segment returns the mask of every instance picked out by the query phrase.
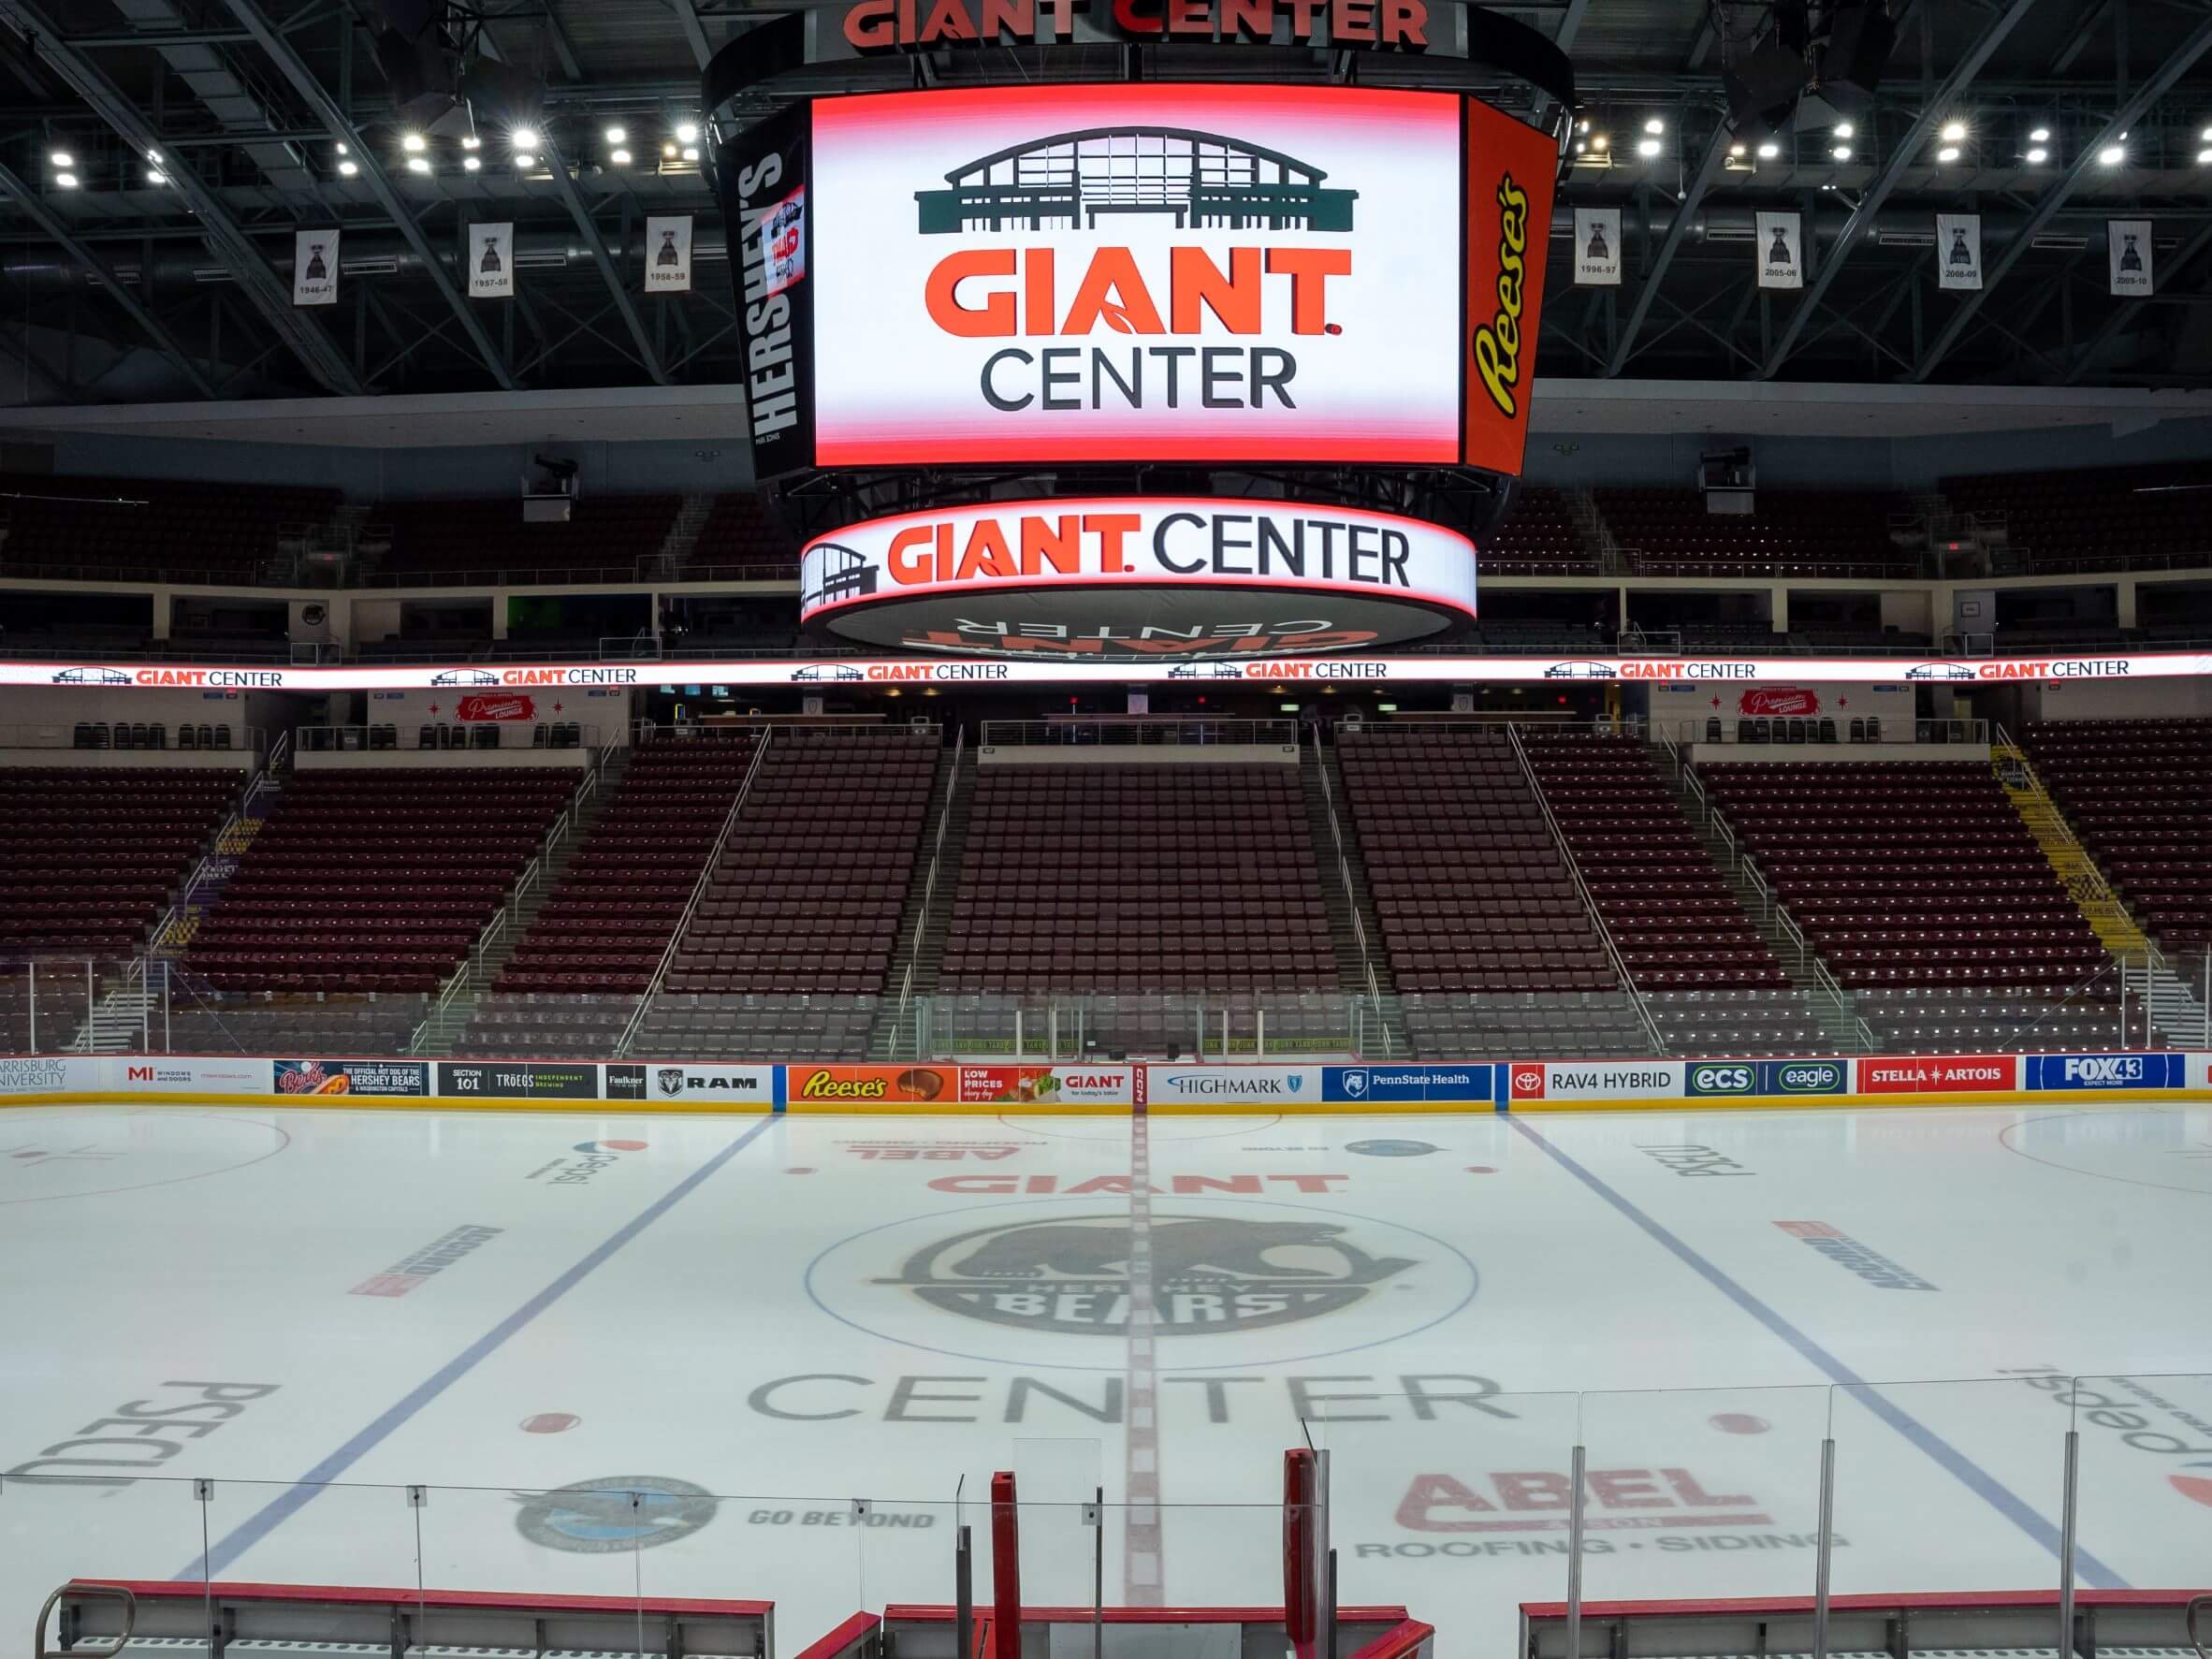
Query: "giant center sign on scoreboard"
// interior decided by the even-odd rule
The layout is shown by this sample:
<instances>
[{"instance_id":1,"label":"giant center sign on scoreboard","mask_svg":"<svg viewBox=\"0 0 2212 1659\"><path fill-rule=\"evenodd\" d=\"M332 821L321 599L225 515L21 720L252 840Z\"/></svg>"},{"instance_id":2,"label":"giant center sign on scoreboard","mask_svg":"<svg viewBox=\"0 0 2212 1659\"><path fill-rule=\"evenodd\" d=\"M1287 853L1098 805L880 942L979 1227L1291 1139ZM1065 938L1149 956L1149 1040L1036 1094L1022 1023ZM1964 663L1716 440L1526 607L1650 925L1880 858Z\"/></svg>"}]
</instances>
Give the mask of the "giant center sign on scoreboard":
<instances>
[{"instance_id":1,"label":"giant center sign on scoreboard","mask_svg":"<svg viewBox=\"0 0 2212 1659\"><path fill-rule=\"evenodd\" d=\"M725 202L742 240L737 263L760 469L1130 461L1463 465L1516 474L1521 467L1557 150L1550 137L1479 103L1450 93L1255 84L1052 84L826 98L738 136L720 158Z\"/></svg>"},{"instance_id":2,"label":"giant center sign on scoreboard","mask_svg":"<svg viewBox=\"0 0 2212 1659\"><path fill-rule=\"evenodd\" d=\"M809 543L801 557L801 618L811 627L864 643L917 649L999 652L1118 649L1197 655L1326 650L1401 643L1475 617L1475 549L1465 537L1425 521L1369 512L1273 502L1148 497L1057 500L942 508L854 524Z\"/></svg>"}]
</instances>

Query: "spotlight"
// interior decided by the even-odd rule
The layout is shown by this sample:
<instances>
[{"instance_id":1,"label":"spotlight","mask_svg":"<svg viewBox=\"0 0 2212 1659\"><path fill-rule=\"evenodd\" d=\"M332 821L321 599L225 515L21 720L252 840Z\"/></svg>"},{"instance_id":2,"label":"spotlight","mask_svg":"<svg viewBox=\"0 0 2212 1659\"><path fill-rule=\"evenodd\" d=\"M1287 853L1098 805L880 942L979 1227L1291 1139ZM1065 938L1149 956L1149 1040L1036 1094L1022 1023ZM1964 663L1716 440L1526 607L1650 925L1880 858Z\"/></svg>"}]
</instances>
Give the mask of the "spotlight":
<instances>
[{"instance_id":1,"label":"spotlight","mask_svg":"<svg viewBox=\"0 0 2212 1659\"><path fill-rule=\"evenodd\" d=\"M341 141L334 144L334 153L342 157L350 153L348 145Z\"/></svg>"},{"instance_id":2,"label":"spotlight","mask_svg":"<svg viewBox=\"0 0 2212 1659\"><path fill-rule=\"evenodd\" d=\"M2196 163L2201 166L2212 165L2212 148L2206 148L2199 152L2196 156Z\"/></svg>"},{"instance_id":3,"label":"spotlight","mask_svg":"<svg viewBox=\"0 0 2212 1659\"><path fill-rule=\"evenodd\" d=\"M403 135L401 141L403 151L409 153L420 153L426 150L426 140L420 133L410 132Z\"/></svg>"},{"instance_id":4,"label":"spotlight","mask_svg":"<svg viewBox=\"0 0 2212 1659\"><path fill-rule=\"evenodd\" d=\"M2028 150L2024 158L2030 166L2042 166L2048 160L2048 151L2038 145Z\"/></svg>"},{"instance_id":5,"label":"spotlight","mask_svg":"<svg viewBox=\"0 0 2212 1659\"><path fill-rule=\"evenodd\" d=\"M626 167L632 164L632 153L628 149L618 148L611 153L610 160L616 167Z\"/></svg>"},{"instance_id":6,"label":"spotlight","mask_svg":"<svg viewBox=\"0 0 2212 1659\"><path fill-rule=\"evenodd\" d=\"M687 145L695 143L699 136L699 128L696 123L686 120L676 124L675 134L678 143Z\"/></svg>"},{"instance_id":7,"label":"spotlight","mask_svg":"<svg viewBox=\"0 0 2212 1659\"><path fill-rule=\"evenodd\" d=\"M1838 124L1833 129L1833 136L1840 140L1847 140L1855 137L1855 126L1853 123L1846 121Z\"/></svg>"},{"instance_id":8,"label":"spotlight","mask_svg":"<svg viewBox=\"0 0 2212 1659\"><path fill-rule=\"evenodd\" d=\"M1840 144L1833 147L1831 153L1834 160L1840 163L1848 162L1852 159L1853 152L1851 145Z\"/></svg>"},{"instance_id":9,"label":"spotlight","mask_svg":"<svg viewBox=\"0 0 2212 1659\"><path fill-rule=\"evenodd\" d=\"M165 185L167 182L166 173L160 167L149 167L146 171L146 182L150 185L156 186Z\"/></svg>"},{"instance_id":10,"label":"spotlight","mask_svg":"<svg viewBox=\"0 0 2212 1659\"><path fill-rule=\"evenodd\" d=\"M1958 159L1961 151L1955 145L1947 145L1937 151L1937 160L1941 163L1952 163Z\"/></svg>"},{"instance_id":11,"label":"spotlight","mask_svg":"<svg viewBox=\"0 0 2212 1659\"><path fill-rule=\"evenodd\" d=\"M513 157L517 167L525 170L532 168L537 165L537 158L532 153L519 152Z\"/></svg>"},{"instance_id":12,"label":"spotlight","mask_svg":"<svg viewBox=\"0 0 2212 1659\"><path fill-rule=\"evenodd\" d=\"M1966 127L1964 122L1954 120L1945 124L1941 130L1940 137L1945 143L1960 143L1966 136Z\"/></svg>"},{"instance_id":13,"label":"spotlight","mask_svg":"<svg viewBox=\"0 0 2212 1659\"><path fill-rule=\"evenodd\" d=\"M1748 153L1748 148L1743 142L1736 142L1731 145L1729 151L1730 158L1740 159L1746 156Z\"/></svg>"},{"instance_id":14,"label":"spotlight","mask_svg":"<svg viewBox=\"0 0 2212 1659\"><path fill-rule=\"evenodd\" d=\"M409 157L406 163L407 171L420 175L428 175L431 170L430 165L427 158L419 156Z\"/></svg>"},{"instance_id":15,"label":"spotlight","mask_svg":"<svg viewBox=\"0 0 2212 1659\"><path fill-rule=\"evenodd\" d=\"M2046 144L2051 137L2050 130L2047 126L2039 125L2030 131L2028 138L2032 144Z\"/></svg>"},{"instance_id":16,"label":"spotlight","mask_svg":"<svg viewBox=\"0 0 2212 1659\"><path fill-rule=\"evenodd\" d=\"M1780 153L1780 145L1771 139L1759 144L1756 153L1759 159L1769 160L1777 158Z\"/></svg>"},{"instance_id":17,"label":"spotlight","mask_svg":"<svg viewBox=\"0 0 2212 1659\"><path fill-rule=\"evenodd\" d=\"M1638 155L1648 159L1657 157L1660 153L1663 147L1657 138L1648 138L1639 141L1637 148Z\"/></svg>"},{"instance_id":18,"label":"spotlight","mask_svg":"<svg viewBox=\"0 0 2212 1659\"><path fill-rule=\"evenodd\" d=\"M664 141L662 147L662 153L664 159L674 159L677 154L678 151L677 143L673 139Z\"/></svg>"},{"instance_id":19,"label":"spotlight","mask_svg":"<svg viewBox=\"0 0 2212 1659\"><path fill-rule=\"evenodd\" d=\"M73 190L79 187L79 180L75 172L64 171L56 174L55 182L60 189Z\"/></svg>"},{"instance_id":20,"label":"spotlight","mask_svg":"<svg viewBox=\"0 0 2212 1659\"><path fill-rule=\"evenodd\" d=\"M2208 144L2212 144L2212 126L2207 126L2200 133L2200 141Z\"/></svg>"},{"instance_id":21,"label":"spotlight","mask_svg":"<svg viewBox=\"0 0 2212 1659\"><path fill-rule=\"evenodd\" d=\"M622 145L627 139L626 128L619 124L610 124L604 129L604 138L609 145Z\"/></svg>"},{"instance_id":22,"label":"spotlight","mask_svg":"<svg viewBox=\"0 0 2212 1659\"><path fill-rule=\"evenodd\" d=\"M342 177L350 178L357 176L358 168L356 163L349 159L341 161L338 165L338 171Z\"/></svg>"},{"instance_id":23,"label":"spotlight","mask_svg":"<svg viewBox=\"0 0 2212 1659\"><path fill-rule=\"evenodd\" d=\"M1590 122L1585 118L1579 121L1576 130L1586 135L1590 129Z\"/></svg>"},{"instance_id":24,"label":"spotlight","mask_svg":"<svg viewBox=\"0 0 2212 1659\"><path fill-rule=\"evenodd\" d=\"M535 130L526 126L514 129L510 134L511 146L517 152L534 152L539 145L539 136Z\"/></svg>"},{"instance_id":25,"label":"spotlight","mask_svg":"<svg viewBox=\"0 0 2212 1659\"><path fill-rule=\"evenodd\" d=\"M2107 167L2115 167L2123 164L2126 158L2126 152L2123 145L2116 143L2103 148L2098 154L2098 161L2101 166Z\"/></svg>"},{"instance_id":26,"label":"spotlight","mask_svg":"<svg viewBox=\"0 0 2212 1659\"><path fill-rule=\"evenodd\" d=\"M1574 145L1574 153L1579 155L1587 153L1588 147L1586 140L1577 139Z\"/></svg>"},{"instance_id":27,"label":"spotlight","mask_svg":"<svg viewBox=\"0 0 2212 1659\"><path fill-rule=\"evenodd\" d=\"M1644 130L1647 135L1657 136L1664 134L1666 124L1662 119L1655 117L1647 120L1644 125Z\"/></svg>"},{"instance_id":28,"label":"spotlight","mask_svg":"<svg viewBox=\"0 0 2212 1659\"><path fill-rule=\"evenodd\" d=\"M462 166L465 172L473 173L479 170L481 166L480 158L472 154L463 157Z\"/></svg>"},{"instance_id":29,"label":"spotlight","mask_svg":"<svg viewBox=\"0 0 2212 1659\"><path fill-rule=\"evenodd\" d=\"M697 163L700 158L700 151L695 147L687 147L681 153L681 159L688 163Z\"/></svg>"},{"instance_id":30,"label":"spotlight","mask_svg":"<svg viewBox=\"0 0 2212 1659\"><path fill-rule=\"evenodd\" d=\"M152 164L157 166L163 165L164 157L158 147L150 147L146 153L146 159Z\"/></svg>"},{"instance_id":31,"label":"spotlight","mask_svg":"<svg viewBox=\"0 0 2212 1659\"><path fill-rule=\"evenodd\" d=\"M1594 150L1601 153L1608 151L1609 143L1608 136L1599 133L1592 138L1591 143Z\"/></svg>"},{"instance_id":32,"label":"spotlight","mask_svg":"<svg viewBox=\"0 0 2212 1659\"><path fill-rule=\"evenodd\" d=\"M470 133L463 136L460 140L460 147L465 151L477 151L481 145L481 138L476 133Z\"/></svg>"},{"instance_id":33,"label":"spotlight","mask_svg":"<svg viewBox=\"0 0 2212 1659\"><path fill-rule=\"evenodd\" d=\"M65 150L57 149L51 152L49 158L51 166L61 169L72 168L75 165L72 153Z\"/></svg>"}]
</instances>

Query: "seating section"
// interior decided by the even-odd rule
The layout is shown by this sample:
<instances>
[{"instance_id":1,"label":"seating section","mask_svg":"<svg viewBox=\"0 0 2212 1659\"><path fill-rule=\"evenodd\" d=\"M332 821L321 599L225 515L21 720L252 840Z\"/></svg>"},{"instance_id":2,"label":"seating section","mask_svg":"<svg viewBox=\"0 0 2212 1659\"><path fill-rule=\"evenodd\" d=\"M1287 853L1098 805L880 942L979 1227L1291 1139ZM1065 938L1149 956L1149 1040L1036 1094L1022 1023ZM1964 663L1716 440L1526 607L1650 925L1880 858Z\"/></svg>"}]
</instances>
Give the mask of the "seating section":
<instances>
[{"instance_id":1,"label":"seating section","mask_svg":"<svg viewBox=\"0 0 2212 1659\"><path fill-rule=\"evenodd\" d=\"M1518 490L1506 519L1478 550L1478 564L1485 573L1496 575L1597 575L1596 554L1586 546L1563 492L1553 488L1524 486Z\"/></svg>"},{"instance_id":2,"label":"seating section","mask_svg":"<svg viewBox=\"0 0 2212 1659\"><path fill-rule=\"evenodd\" d=\"M27 768L0 771L0 957L134 954L145 946L148 934L226 818L240 788L240 774L226 770L144 770L117 768Z\"/></svg>"},{"instance_id":3,"label":"seating section","mask_svg":"<svg viewBox=\"0 0 2212 1659\"><path fill-rule=\"evenodd\" d=\"M752 758L758 734L738 729L690 728L683 736L664 735L633 749L625 774L519 945L478 1003L456 1053L526 1057L609 1055L627 1026L677 926Z\"/></svg>"},{"instance_id":4,"label":"seating section","mask_svg":"<svg viewBox=\"0 0 2212 1659\"><path fill-rule=\"evenodd\" d=\"M2174 957L2202 956L2212 944L2212 719L2182 720L2097 720L2031 722L2022 739L2038 775L2136 921Z\"/></svg>"},{"instance_id":5,"label":"seating section","mask_svg":"<svg viewBox=\"0 0 2212 1659\"><path fill-rule=\"evenodd\" d=\"M799 545L770 515L760 496L750 492L731 492L716 496L686 565L686 574L695 578L715 568L739 567L765 571L783 571L796 576Z\"/></svg>"},{"instance_id":6,"label":"seating section","mask_svg":"<svg viewBox=\"0 0 2212 1659\"><path fill-rule=\"evenodd\" d=\"M1958 512L2004 517L2010 552L2029 572L2049 574L2128 567L2132 564L2201 565L2212 561L2212 527L2207 527L2203 487L2212 484L2212 470L2198 464L2005 473L1941 479L1939 488Z\"/></svg>"},{"instance_id":7,"label":"seating section","mask_svg":"<svg viewBox=\"0 0 2212 1659\"><path fill-rule=\"evenodd\" d=\"M1387 729L1340 735L1336 750L1351 827L1356 830L1391 974L1405 1001L1408 1036L1424 1052L1608 1055L1645 1052L1650 1046L1544 820L1541 806L1502 727Z\"/></svg>"},{"instance_id":8,"label":"seating section","mask_svg":"<svg viewBox=\"0 0 2212 1659\"><path fill-rule=\"evenodd\" d=\"M945 992L1290 993L1336 989L1339 978L1297 768L1291 764L1165 764L981 765L978 770L964 855L939 979Z\"/></svg>"},{"instance_id":9,"label":"seating section","mask_svg":"<svg viewBox=\"0 0 2212 1659\"><path fill-rule=\"evenodd\" d=\"M100 477L0 475L0 576L146 581L190 581L250 586L269 578L287 528L327 521L341 503L337 490L296 488L259 482L249 488L229 483ZM276 579L290 580L289 564Z\"/></svg>"},{"instance_id":10,"label":"seating section","mask_svg":"<svg viewBox=\"0 0 2212 1659\"><path fill-rule=\"evenodd\" d=\"M943 750L937 727L923 730L793 729L774 734L744 807L646 1019L637 1053L788 1052L817 1059L863 1054L876 997L882 993Z\"/></svg>"},{"instance_id":11,"label":"seating section","mask_svg":"<svg viewBox=\"0 0 2212 1659\"><path fill-rule=\"evenodd\" d=\"M1916 560L1889 542L1888 518L1908 509L1902 498L1866 492L1759 490L1756 512L1745 516L1710 515L1701 491L1640 488L1599 489L1594 495L1601 513L1637 574L1668 575L1817 577L1911 576L1918 574Z\"/></svg>"},{"instance_id":12,"label":"seating section","mask_svg":"<svg viewBox=\"0 0 2212 1659\"><path fill-rule=\"evenodd\" d=\"M298 773L190 940L185 966L219 992L429 992L448 976L501 904L575 788L575 775L566 770L423 767L387 770L313 770Z\"/></svg>"},{"instance_id":13,"label":"seating section","mask_svg":"<svg viewBox=\"0 0 2212 1659\"><path fill-rule=\"evenodd\" d=\"M230 1053L300 1057L384 1057L406 1054L413 1034L429 1011L430 999L425 992L381 992L218 991L185 974L169 979L167 1029L170 1052L217 1055Z\"/></svg>"},{"instance_id":14,"label":"seating section","mask_svg":"<svg viewBox=\"0 0 2212 1659\"><path fill-rule=\"evenodd\" d=\"M462 580L482 581L498 573L509 584L636 580L640 561L659 553L674 524L682 498L672 495L589 496L576 499L568 523L524 523L516 498L415 501L387 502L373 510L372 526L388 526L389 544L373 561L371 582L380 586L434 585Z\"/></svg>"},{"instance_id":15,"label":"seating section","mask_svg":"<svg viewBox=\"0 0 2212 1659\"><path fill-rule=\"evenodd\" d=\"M2010 1042L2019 1028L2055 1018L2054 1040L2117 992L2111 961L1985 764L1943 762L1823 764L1707 764L1697 768L1709 793L1812 945L1855 998L1879 1041L1973 1050ZM1930 996L1896 996L1904 991L1965 993L1935 1018Z\"/></svg>"},{"instance_id":16,"label":"seating section","mask_svg":"<svg viewBox=\"0 0 2212 1659\"><path fill-rule=\"evenodd\" d=\"M1691 827L1641 742L1626 735L1545 732L1538 728L1523 732L1528 759L1593 899L1638 990L1656 991L1787 986L1786 976Z\"/></svg>"}]
</instances>

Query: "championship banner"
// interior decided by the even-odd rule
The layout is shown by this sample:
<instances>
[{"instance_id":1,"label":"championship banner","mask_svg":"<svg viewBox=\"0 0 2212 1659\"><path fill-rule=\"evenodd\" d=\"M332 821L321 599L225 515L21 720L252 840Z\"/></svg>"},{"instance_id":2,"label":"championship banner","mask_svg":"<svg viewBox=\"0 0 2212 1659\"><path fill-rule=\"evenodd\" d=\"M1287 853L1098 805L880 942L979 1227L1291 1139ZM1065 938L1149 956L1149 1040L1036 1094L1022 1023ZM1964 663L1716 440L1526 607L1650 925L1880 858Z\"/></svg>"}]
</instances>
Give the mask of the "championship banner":
<instances>
[{"instance_id":1,"label":"championship banner","mask_svg":"<svg viewBox=\"0 0 2212 1659\"><path fill-rule=\"evenodd\" d=\"M2152 221L2135 219L2108 221L2107 230L2110 293L2117 297L2149 297L2154 291Z\"/></svg>"},{"instance_id":2,"label":"championship banner","mask_svg":"<svg viewBox=\"0 0 2212 1659\"><path fill-rule=\"evenodd\" d=\"M648 294L687 292L691 288L693 220L691 215L650 216L646 220L644 289Z\"/></svg>"},{"instance_id":3,"label":"championship banner","mask_svg":"<svg viewBox=\"0 0 2212 1659\"><path fill-rule=\"evenodd\" d=\"M1936 214L1939 286L1943 289L1978 290L1983 286L1983 268L1981 217L1977 214Z\"/></svg>"},{"instance_id":4,"label":"championship banner","mask_svg":"<svg viewBox=\"0 0 2212 1659\"><path fill-rule=\"evenodd\" d=\"M815 102L806 209L806 284L813 288L815 465L839 466L1133 460L1517 465L1528 401L1555 151L1548 137L1459 95L1372 88L1145 83L1003 86L845 96Z\"/></svg>"},{"instance_id":5,"label":"championship banner","mask_svg":"<svg viewBox=\"0 0 2212 1659\"><path fill-rule=\"evenodd\" d=\"M469 225L466 241L468 292L473 298L513 297L515 291L514 225L510 223Z\"/></svg>"},{"instance_id":6,"label":"championship banner","mask_svg":"<svg viewBox=\"0 0 2212 1659\"><path fill-rule=\"evenodd\" d=\"M1754 251L1757 270L1757 286L1770 289L1797 289L1803 286L1802 231L1798 213L1763 211L1756 213L1756 233Z\"/></svg>"},{"instance_id":7,"label":"championship banner","mask_svg":"<svg viewBox=\"0 0 2212 1659\"><path fill-rule=\"evenodd\" d=\"M725 224L733 227L731 270L744 351L749 429L755 478L770 478L809 466L815 458L811 357L814 284L808 278L813 240L808 211L810 127L808 109L800 105L746 129L720 150L716 175Z\"/></svg>"},{"instance_id":8,"label":"championship banner","mask_svg":"<svg viewBox=\"0 0 2212 1659\"><path fill-rule=\"evenodd\" d=\"M1620 285L1622 279L1621 213L1618 209L1578 209L1574 212L1575 284L1579 285Z\"/></svg>"},{"instance_id":9,"label":"championship banner","mask_svg":"<svg viewBox=\"0 0 2212 1659\"><path fill-rule=\"evenodd\" d=\"M800 560L801 621L868 644L986 651L1099 650L1105 645L1215 657L1241 649L1341 648L1416 638L1476 615L1475 550L1468 539L1429 522L1383 514L1272 502L1146 497L1057 500L942 509L856 523L808 544Z\"/></svg>"},{"instance_id":10,"label":"championship banner","mask_svg":"<svg viewBox=\"0 0 2212 1659\"><path fill-rule=\"evenodd\" d=\"M293 302L296 307L335 305L338 293L340 229L333 228L296 231L293 273Z\"/></svg>"}]
</instances>

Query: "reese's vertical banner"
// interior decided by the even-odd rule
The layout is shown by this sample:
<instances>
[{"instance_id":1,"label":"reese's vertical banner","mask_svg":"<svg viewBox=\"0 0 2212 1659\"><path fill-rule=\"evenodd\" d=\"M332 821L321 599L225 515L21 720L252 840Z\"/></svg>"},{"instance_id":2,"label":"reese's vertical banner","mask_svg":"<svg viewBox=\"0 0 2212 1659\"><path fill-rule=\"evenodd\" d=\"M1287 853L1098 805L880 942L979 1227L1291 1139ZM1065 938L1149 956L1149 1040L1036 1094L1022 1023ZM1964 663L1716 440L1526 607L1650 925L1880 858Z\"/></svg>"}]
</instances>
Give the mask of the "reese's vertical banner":
<instances>
[{"instance_id":1,"label":"reese's vertical banner","mask_svg":"<svg viewBox=\"0 0 2212 1659\"><path fill-rule=\"evenodd\" d=\"M755 476L767 479L814 463L814 412L811 381L813 240L809 200L810 113L803 104L739 133L718 152L716 183L730 240L730 266L745 347L745 371Z\"/></svg>"},{"instance_id":2,"label":"reese's vertical banner","mask_svg":"<svg viewBox=\"0 0 2212 1659\"><path fill-rule=\"evenodd\" d=\"M1535 386L1537 343L1558 153L1554 139L1511 116L1471 98L1465 102L1466 270L1463 459L1469 465L1517 476L1521 471L1529 411Z\"/></svg>"}]
</instances>

